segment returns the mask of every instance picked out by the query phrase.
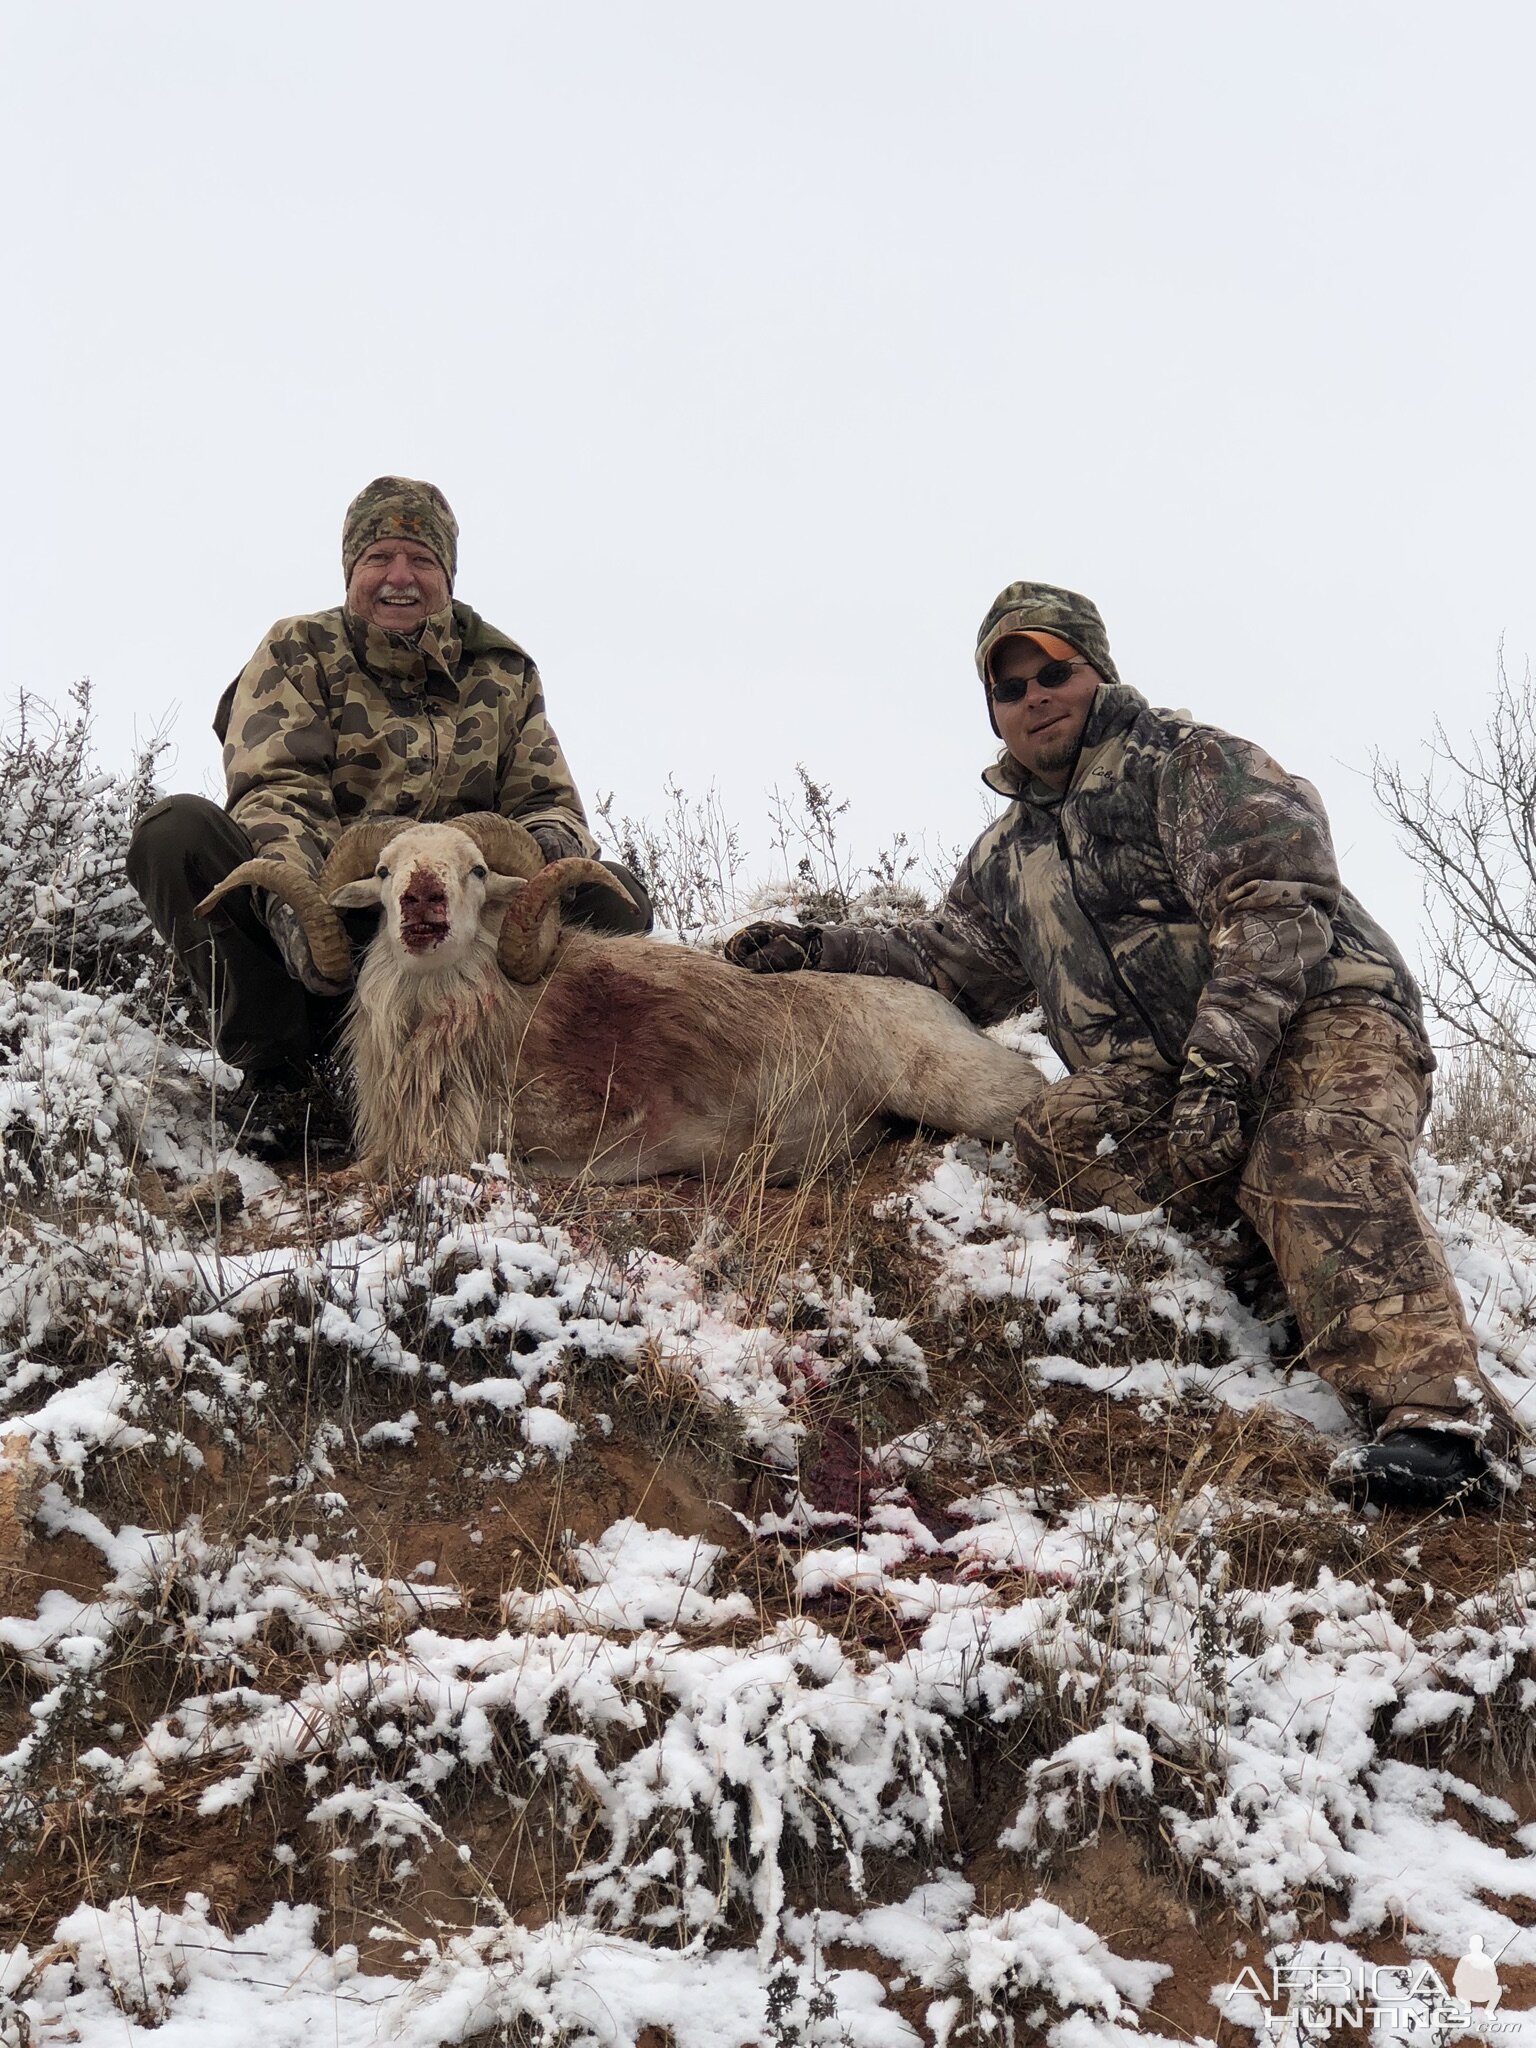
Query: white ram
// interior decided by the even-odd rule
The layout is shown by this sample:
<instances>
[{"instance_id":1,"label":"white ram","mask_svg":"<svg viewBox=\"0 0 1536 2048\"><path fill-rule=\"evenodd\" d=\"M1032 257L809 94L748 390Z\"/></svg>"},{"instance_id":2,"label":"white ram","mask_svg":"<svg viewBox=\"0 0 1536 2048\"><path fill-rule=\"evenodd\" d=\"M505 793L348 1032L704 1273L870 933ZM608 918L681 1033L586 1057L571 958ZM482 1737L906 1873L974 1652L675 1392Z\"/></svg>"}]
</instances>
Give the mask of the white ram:
<instances>
[{"instance_id":1,"label":"white ram","mask_svg":"<svg viewBox=\"0 0 1536 2048\"><path fill-rule=\"evenodd\" d=\"M536 1174L617 1181L672 1172L719 1173L751 1154L772 1178L805 1173L871 1144L894 1117L1000 1141L1042 1084L1033 1064L978 1032L938 993L901 980L811 973L759 977L687 945L559 927L560 896L581 883L620 886L597 862L566 858L547 865L530 835L502 818L476 813L448 824L362 823L345 832L317 882L271 859L243 863L198 908L203 916L232 888L261 885L295 905L320 972L346 982L352 966L340 910L378 906L381 923L362 960L346 1026L360 1154L371 1172L400 1175L425 1166L462 1167L497 1150Z\"/></svg>"}]
</instances>

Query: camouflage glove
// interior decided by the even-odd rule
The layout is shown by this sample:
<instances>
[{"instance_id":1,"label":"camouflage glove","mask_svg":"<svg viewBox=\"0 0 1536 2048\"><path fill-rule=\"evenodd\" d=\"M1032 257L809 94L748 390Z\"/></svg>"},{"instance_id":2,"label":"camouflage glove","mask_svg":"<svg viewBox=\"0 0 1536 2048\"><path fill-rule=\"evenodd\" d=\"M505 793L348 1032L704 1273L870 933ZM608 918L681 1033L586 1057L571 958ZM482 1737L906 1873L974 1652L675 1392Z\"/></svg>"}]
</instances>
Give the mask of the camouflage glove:
<instances>
[{"instance_id":1,"label":"camouflage glove","mask_svg":"<svg viewBox=\"0 0 1536 2048\"><path fill-rule=\"evenodd\" d=\"M288 972L310 992L322 997L343 997L349 992L348 985L334 983L321 976L315 968L299 917L292 905L277 899L269 899L266 914L267 929L278 948Z\"/></svg>"},{"instance_id":2,"label":"camouflage glove","mask_svg":"<svg viewBox=\"0 0 1536 2048\"><path fill-rule=\"evenodd\" d=\"M803 926L760 921L748 925L728 939L723 949L725 958L734 964L757 973L776 973L814 969L821 958L822 927L814 925Z\"/></svg>"},{"instance_id":3,"label":"camouflage glove","mask_svg":"<svg viewBox=\"0 0 1536 2048\"><path fill-rule=\"evenodd\" d=\"M549 823L528 828L531 836L538 845L547 864L566 857L585 857L586 849L575 832L559 824Z\"/></svg>"},{"instance_id":4,"label":"camouflage glove","mask_svg":"<svg viewBox=\"0 0 1536 2048\"><path fill-rule=\"evenodd\" d=\"M1174 1097L1167 1140L1168 1166L1178 1192L1188 1195L1203 1183L1226 1178L1240 1167L1248 1152L1251 1097L1248 1081L1238 1070L1197 1050L1190 1050Z\"/></svg>"}]
</instances>

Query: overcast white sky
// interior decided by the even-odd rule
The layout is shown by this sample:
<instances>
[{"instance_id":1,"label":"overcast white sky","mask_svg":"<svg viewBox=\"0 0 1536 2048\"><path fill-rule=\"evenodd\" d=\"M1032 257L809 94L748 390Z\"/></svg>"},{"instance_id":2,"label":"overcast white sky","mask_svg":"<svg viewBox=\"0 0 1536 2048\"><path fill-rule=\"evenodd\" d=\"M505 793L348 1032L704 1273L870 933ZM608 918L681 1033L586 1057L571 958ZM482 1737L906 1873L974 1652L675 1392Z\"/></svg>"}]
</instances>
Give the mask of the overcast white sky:
<instances>
[{"instance_id":1,"label":"overcast white sky","mask_svg":"<svg viewBox=\"0 0 1536 2048\"><path fill-rule=\"evenodd\" d=\"M869 848L895 828L966 841L979 829L989 736L970 653L994 591L1019 575L1069 583L1098 599L1126 680L1259 741L1323 788L1350 883L1410 943L1419 895L1361 781L1373 744L1411 753L1438 713L1456 728L1480 717L1502 637L1517 670L1535 644L1531 89L1536 11L1522 4L1085 4L495 4L29 5L1 11L0 136L6 195L5 686L60 698L77 675L94 678L107 761L171 721L175 787L219 789L211 707L274 618L340 601L339 519L352 492L386 469L437 480L462 523L459 594L535 653L579 787L654 812L667 776L723 796L761 840L765 791L803 762L852 800L855 836Z\"/></svg>"}]
</instances>

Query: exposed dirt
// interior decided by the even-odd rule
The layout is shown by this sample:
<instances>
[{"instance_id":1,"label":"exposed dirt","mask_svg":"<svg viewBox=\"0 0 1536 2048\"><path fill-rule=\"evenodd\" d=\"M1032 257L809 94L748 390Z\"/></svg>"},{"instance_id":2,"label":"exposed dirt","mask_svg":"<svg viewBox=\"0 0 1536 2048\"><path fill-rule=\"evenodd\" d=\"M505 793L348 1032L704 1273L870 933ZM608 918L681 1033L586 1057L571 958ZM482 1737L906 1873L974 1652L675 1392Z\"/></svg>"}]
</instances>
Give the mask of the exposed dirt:
<instances>
[{"instance_id":1,"label":"exposed dirt","mask_svg":"<svg viewBox=\"0 0 1536 2048\"><path fill-rule=\"evenodd\" d=\"M930 1363L927 1394L876 1368L846 1374L810 1394L798 1473L771 1474L661 1366L644 1365L632 1379L573 1369L568 1400L584 1431L570 1463L503 1478L519 1433L497 1414L427 1414L408 1448L360 1449L363 1427L406 1406L398 1383L372 1384L319 1347L287 1378L276 1378L259 1428L231 1446L210 1426L192 1432L204 1462L116 1459L92 1468L85 1502L108 1521L171 1529L196 1512L211 1539L252 1531L310 1535L325 1553L354 1552L370 1574L459 1593L457 1608L429 1610L431 1627L455 1635L495 1634L505 1594L561 1578L565 1552L627 1514L721 1546L716 1590L745 1589L756 1611L744 1639L800 1610L793 1543L754 1541L741 1523L800 1494L843 1518L847 1537L896 1475L875 1453L899 1433L941 1424L928 1466L905 1473L906 1498L941 1541L962 1526L948 1506L988 1482L1030 1488L1054 1507L1114 1491L1149 1502L1171 1522L1184 1499L1210 1485L1227 1506L1217 1536L1241 1584L1312 1583L1324 1569L1385 1584L1405 1622L1485 1590L1536 1553L1530 1516L1362 1519L1334 1503L1325 1486L1330 1447L1279 1416L1190 1403L1163 1409L1027 1379L1004 1325L1024 1324L1023 1354L1063 1349L1025 1305L937 1302L933 1269L890 1197L912 1178L910 1150L892 1144L839 1175L804 1188L707 1190L696 1182L543 1191L541 1209L587 1249L621 1261L638 1247L683 1257L766 1316L798 1262L872 1292L881 1313L907 1318ZM403 1948L427 1934L484 1923L502 1908L535 1925L569 1901L568 1880L591 1845L538 1787L529 1798L479 1792L445 1820L451 1837L415 1854L409 1877L395 1879L369 1852L338 1862L303 1818L314 1797L299 1769L277 1774L249 1808L200 1817L196 1799L219 1772L177 1774L164 1790L112 1809L92 1800L83 1770L70 1754L57 1759L42 1832L26 1856L0 1863L0 1940L33 1937L81 1898L106 1900L130 1889L158 1904L205 1892L222 1924L238 1929L283 1895L322 1906L327 1938L358 1942L367 1968L397 1968ZM1221 2032L1210 1989L1262 1954L1263 1938L1192 1886L1161 1842L1155 1815L1127 1817L1038 1871L995 1846L1022 1798L1029 1746L958 1732L943 1862L965 1873L987 1913L1043 1895L1123 1952L1171 1966L1146 2022L1177 2036ZM108 1579L100 1554L76 1535L43 1540L35 1530L0 1553L0 1610L31 1615L49 1591L95 1600ZM188 1672L146 1624L145 1641L104 1673L105 1698L75 1733L82 1751L105 1725L140 1731L186 1692ZM1536 1780L1520 1729L1489 1725L1469 1729L1456 1769L1536 1819ZM913 1635L880 1599L838 1591L810 1609L853 1655L898 1655ZM333 1485L346 1511L327 1519L282 1487L322 1416L345 1418ZM321 1670L275 1622L253 1645L258 1685ZM0 1745L25 1734L36 1686L0 1651ZM859 1910L835 1858L790 1876L795 1902ZM1169 1326L1148 1312L1094 1362L1168 1352ZM356 1175L322 1176L293 1201L321 1216L361 1195ZM870 1899L898 1899L933 1871L902 1859L870 1869ZM257 1245L287 1232L258 1211L225 1220L228 1243ZM1536 1998L1536 1971L1505 1971L1510 2003ZM920 2029L928 1995L911 1986L892 1998ZM896 1966L862 1952L855 1959L890 1982ZM951 1563L931 1556L912 1568L942 1579ZM402 1633L422 1620L406 1600L395 1624ZM807 1302L788 1311L811 1328L816 1310Z\"/></svg>"}]
</instances>

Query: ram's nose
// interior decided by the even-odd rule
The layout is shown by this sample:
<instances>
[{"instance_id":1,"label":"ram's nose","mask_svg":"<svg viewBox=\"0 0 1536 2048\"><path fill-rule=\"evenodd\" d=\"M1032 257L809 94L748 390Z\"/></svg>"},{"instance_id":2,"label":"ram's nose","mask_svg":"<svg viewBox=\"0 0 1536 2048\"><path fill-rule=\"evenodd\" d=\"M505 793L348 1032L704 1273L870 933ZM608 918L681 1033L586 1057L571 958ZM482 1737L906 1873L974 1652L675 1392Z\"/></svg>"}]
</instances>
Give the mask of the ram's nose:
<instances>
[{"instance_id":1,"label":"ram's nose","mask_svg":"<svg viewBox=\"0 0 1536 2048\"><path fill-rule=\"evenodd\" d=\"M447 892L441 877L424 868L418 868L410 876L399 900L403 916L414 918L440 915L447 916Z\"/></svg>"},{"instance_id":2,"label":"ram's nose","mask_svg":"<svg viewBox=\"0 0 1536 2048\"><path fill-rule=\"evenodd\" d=\"M399 897L400 930L403 943L409 951L424 950L439 943L447 933L450 921L446 887L440 876L425 868L416 868L409 877Z\"/></svg>"}]
</instances>

